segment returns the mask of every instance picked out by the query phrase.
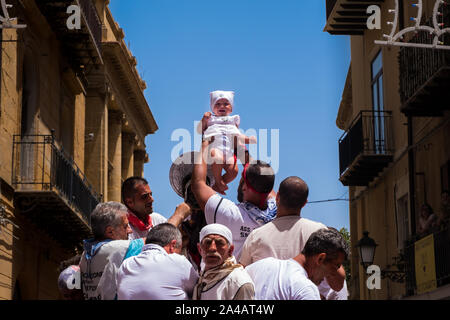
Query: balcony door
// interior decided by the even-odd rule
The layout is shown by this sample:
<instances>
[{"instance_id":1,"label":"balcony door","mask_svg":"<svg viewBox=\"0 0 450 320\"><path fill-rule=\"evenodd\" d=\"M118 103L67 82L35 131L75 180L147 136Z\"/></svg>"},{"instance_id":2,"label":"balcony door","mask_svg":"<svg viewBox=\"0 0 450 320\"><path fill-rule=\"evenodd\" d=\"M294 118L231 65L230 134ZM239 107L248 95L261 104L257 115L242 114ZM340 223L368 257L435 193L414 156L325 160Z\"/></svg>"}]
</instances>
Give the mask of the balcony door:
<instances>
[{"instance_id":1,"label":"balcony door","mask_svg":"<svg viewBox=\"0 0 450 320\"><path fill-rule=\"evenodd\" d=\"M27 47L24 56L22 74L22 90L21 113L21 139L20 152L21 156L20 163L20 180L26 183L30 183L34 181L34 171L36 151L34 143L35 138L30 135L36 134L36 119L38 96L38 87L39 85L37 67L37 62L30 48Z\"/></svg>"},{"instance_id":2,"label":"balcony door","mask_svg":"<svg viewBox=\"0 0 450 320\"><path fill-rule=\"evenodd\" d=\"M384 111L384 103L383 80L383 75L382 52L380 51L377 55L373 61L371 65L371 83L372 91L373 117L373 130L371 130L371 134L373 134L373 145L372 147L375 154L382 154L386 153L385 134Z\"/></svg>"}]
</instances>

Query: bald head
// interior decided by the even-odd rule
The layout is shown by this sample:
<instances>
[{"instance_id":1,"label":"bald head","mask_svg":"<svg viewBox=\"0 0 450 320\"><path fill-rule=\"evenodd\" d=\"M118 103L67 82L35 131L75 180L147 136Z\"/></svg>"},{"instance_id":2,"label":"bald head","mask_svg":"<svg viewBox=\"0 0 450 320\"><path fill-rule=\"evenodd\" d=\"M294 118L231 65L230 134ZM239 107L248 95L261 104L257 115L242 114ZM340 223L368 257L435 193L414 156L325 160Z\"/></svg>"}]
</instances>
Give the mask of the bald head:
<instances>
[{"instance_id":1,"label":"bald head","mask_svg":"<svg viewBox=\"0 0 450 320\"><path fill-rule=\"evenodd\" d=\"M298 177L289 177L283 181L280 185L278 195L279 193L279 199L280 205L287 209L300 210L306 204L309 192L308 186L303 180Z\"/></svg>"}]
</instances>

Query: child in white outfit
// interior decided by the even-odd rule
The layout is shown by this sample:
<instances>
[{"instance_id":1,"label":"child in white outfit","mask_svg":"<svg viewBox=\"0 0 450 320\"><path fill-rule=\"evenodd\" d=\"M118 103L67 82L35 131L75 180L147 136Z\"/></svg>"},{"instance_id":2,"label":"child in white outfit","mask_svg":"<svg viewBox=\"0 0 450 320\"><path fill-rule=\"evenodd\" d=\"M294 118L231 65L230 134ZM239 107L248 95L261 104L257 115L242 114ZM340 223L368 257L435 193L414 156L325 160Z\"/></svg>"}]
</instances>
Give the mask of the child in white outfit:
<instances>
[{"instance_id":1,"label":"child in white outfit","mask_svg":"<svg viewBox=\"0 0 450 320\"><path fill-rule=\"evenodd\" d=\"M228 189L227 184L234 180L238 173L237 160L234 151L235 142L243 144L256 143L256 137L248 137L244 135L239 131L240 119L239 115L232 115L234 100L234 92L230 91L215 91L210 93L210 101L212 113L208 112L205 113L201 122L203 137L204 140L211 140L209 151L210 158L208 163L212 163L211 169L215 180L214 190L222 194ZM222 177L222 170L225 170L225 174Z\"/></svg>"}]
</instances>

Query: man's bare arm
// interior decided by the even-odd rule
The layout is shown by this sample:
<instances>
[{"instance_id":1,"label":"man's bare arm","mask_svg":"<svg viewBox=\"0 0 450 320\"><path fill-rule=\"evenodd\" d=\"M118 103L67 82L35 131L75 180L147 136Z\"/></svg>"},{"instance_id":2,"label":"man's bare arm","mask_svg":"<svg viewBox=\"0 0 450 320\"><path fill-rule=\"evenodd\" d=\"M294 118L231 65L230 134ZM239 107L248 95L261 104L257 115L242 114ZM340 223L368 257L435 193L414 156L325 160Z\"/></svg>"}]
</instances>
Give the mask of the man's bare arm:
<instances>
[{"instance_id":1,"label":"man's bare arm","mask_svg":"<svg viewBox=\"0 0 450 320\"><path fill-rule=\"evenodd\" d=\"M191 186L193 194L196 198L197 202L203 211L209 198L216 194L216 193L211 187L206 184L207 170L207 164L203 158L203 154L207 151L209 143L207 140L202 143L202 149L195 162L192 178Z\"/></svg>"},{"instance_id":2,"label":"man's bare arm","mask_svg":"<svg viewBox=\"0 0 450 320\"><path fill-rule=\"evenodd\" d=\"M182 204L178 205L173 215L169 218L167 222L177 227L190 215L191 215L191 208L185 203L180 203Z\"/></svg>"},{"instance_id":3,"label":"man's bare arm","mask_svg":"<svg viewBox=\"0 0 450 320\"><path fill-rule=\"evenodd\" d=\"M332 274L327 274L326 279L331 288L332 289L337 292L341 291L344 286L344 282L346 277L345 270L342 265L338 270Z\"/></svg>"}]
</instances>

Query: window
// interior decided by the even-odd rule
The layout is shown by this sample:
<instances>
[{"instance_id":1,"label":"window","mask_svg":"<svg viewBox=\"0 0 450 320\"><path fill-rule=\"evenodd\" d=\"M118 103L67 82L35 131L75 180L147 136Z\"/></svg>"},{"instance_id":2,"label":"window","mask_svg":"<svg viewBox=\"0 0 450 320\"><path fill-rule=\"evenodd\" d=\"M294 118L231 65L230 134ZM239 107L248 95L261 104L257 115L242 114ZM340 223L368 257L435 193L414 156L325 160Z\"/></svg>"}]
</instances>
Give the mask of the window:
<instances>
[{"instance_id":1,"label":"window","mask_svg":"<svg viewBox=\"0 0 450 320\"><path fill-rule=\"evenodd\" d=\"M381 154L386 152L385 137L385 130L383 113L384 109L383 75L382 52L380 51L373 61L371 67L371 75L372 99L374 116L373 131L374 138L373 141L374 145L372 146L375 153L377 154Z\"/></svg>"}]
</instances>

